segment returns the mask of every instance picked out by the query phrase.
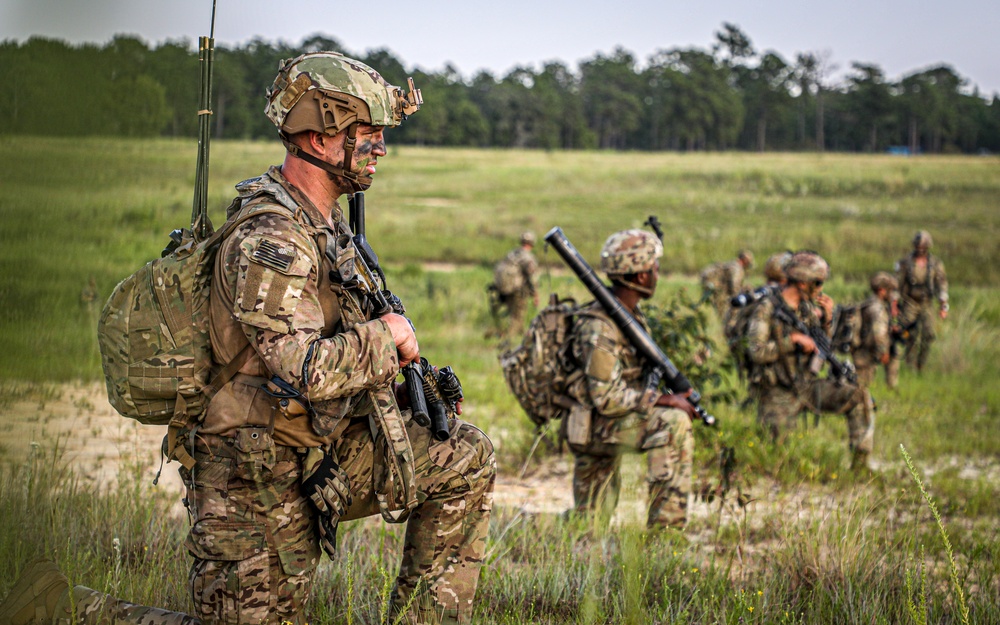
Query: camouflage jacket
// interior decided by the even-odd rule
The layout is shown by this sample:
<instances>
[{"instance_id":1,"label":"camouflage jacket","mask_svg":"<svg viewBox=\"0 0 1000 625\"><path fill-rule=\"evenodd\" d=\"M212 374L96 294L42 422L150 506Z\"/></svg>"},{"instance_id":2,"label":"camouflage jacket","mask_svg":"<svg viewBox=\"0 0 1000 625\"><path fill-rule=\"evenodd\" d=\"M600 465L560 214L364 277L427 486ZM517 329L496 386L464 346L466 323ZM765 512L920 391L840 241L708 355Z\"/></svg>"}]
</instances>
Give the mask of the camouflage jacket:
<instances>
[{"instance_id":1,"label":"camouflage jacket","mask_svg":"<svg viewBox=\"0 0 1000 625\"><path fill-rule=\"evenodd\" d=\"M860 346L852 352L852 359L857 366L872 366L878 364L883 356L888 353L890 348L889 323L890 319L888 303L880 299L876 295L872 295L861 304L860 309L861 316L860 335Z\"/></svg>"},{"instance_id":2,"label":"camouflage jacket","mask_svg":"<svg viewBox=\"0 0 1000 625\"><path fill-rule=\"evenodd\" d=\"M533 253L523 247L519 246L508 253L501 262L517 268L517 274L520 279L515 291L521 294L534 295L537 291L538 269L538 263Z\"/></svg>"},{"instance_id":3,"label":"camouflage jacket","mask_svg":"<svg viewBox=\"0 0 1000 625\"><path fill-rule=\"evenodd\" d=\"M730 297L740 293L743 289L743 284L745 276L745 271L738 259L723 263L716 263L706 268L701 275L702 285L721 292Z\"/></svg>"},{"instance_id":4,"label":"camouflage jacket","mask_svg":"<svg viewBox=\"0 0 1000 625\"><path fill-rule=\"evenodd\" d=\"M791 388L802 380L816 377L809 367L813 355L801 353L792 341L789 335L794 331L776 317L775 311L778 306L788 306L779 293L761 299L754 309L747 327L747 350L751 365L749 379L751 383L763 386L780 386ZM823 324L818 313L821 309L812 302L803 301L793 313L809 327L822 327Z\"/></svg>"},{"instance_id":5,"label":"camouflage jacket","mask_svg":"<svg viewBox=\"0 0 1000 625\"><path fill-rule=\"evenodd\" d=\"M597 301L581 309L574 324L571 336L572 358L586 374L568 391L576 400L592 407L602 416L615 418L637 413L645 415L651 411L656 398L654 394L645 394L642 359ZM648 333L648 327L641 311L637 310L633 316Z\"/></svg>"},{"instance_id":6,"label":"camouflage jacket","mask_svg":"<svg viewBox=\"0 0 1000 625\"><path fill-rule=\"evenodd\" d=\"M947 278L943 261L932 255L928 254L926 267L917 267L913 253L897 261L896 272L899 285L899 292L902 305L922 305L936 298L942 306L946 305L949 299Z\"/></svg>"},{"instance_id":7,"label":"camouflage jacket","mask_svg":"<svg viewBox=\"0 0 1000 625\"><path fill-rule=\"evenodd\" d=\"M310 448L330 442L336 425L344 416L368 414L372 407L359 400L369 391L388 387L399 372L398 357L392 335L384 321L369 319L362 302L341 285L353 277L355 249L338 205L329 224L314 206L284 179L278 167L272 167L266 174L240 183L229 216L262 204L280 209L248 220L223 242L219 250L212 286L210 327L214 357L219 364L227 363L250 341L255 351L235 379L220 390L209 406L202 432L229 435L241 425L266 425L272 420L276 444ZM300 391L310 400L316 414L293 419L274 415L271 398L259 389L262 379L277 376Z\"/></svg>"}]
</instances>

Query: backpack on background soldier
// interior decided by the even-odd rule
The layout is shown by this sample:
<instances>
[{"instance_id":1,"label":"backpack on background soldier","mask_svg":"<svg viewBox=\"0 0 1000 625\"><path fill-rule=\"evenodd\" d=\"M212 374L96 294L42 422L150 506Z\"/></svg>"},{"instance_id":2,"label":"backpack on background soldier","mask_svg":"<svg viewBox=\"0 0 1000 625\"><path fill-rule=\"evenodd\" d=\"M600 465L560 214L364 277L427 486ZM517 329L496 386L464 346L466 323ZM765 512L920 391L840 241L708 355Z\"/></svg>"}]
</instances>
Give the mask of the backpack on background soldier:
<instances>
[{"instance_id":1,"label":"backpack on background soldier","mask_svg":"<svg viewBox=\"0 0 1000 625\"><path fill-rule=\"evenodd\" d=\"M569 386L583 375L583 371L576 366L569 351L573 324L581 309L573 298L561 299L555 294L551 294L549 304L540 311L531 322L520 346L502 353L499 358L505 381L513 394L532 422L540 429L547 425L550 420L562 418L572 407L573 401L566 393Z\"/></svg>"},{"instance_id":2,"label":"backpack on background soldier","mask_svg":"<svg viewBox=\"0 0 1000 625\"><path fill-rule=\"evenodd\" d=\"M860 304L844 306L837 305L834 313L832 326L833 330L831 344L837 351L848 354L860 347L863 339L861 330L862 322L862 313Z\"/></svg>"},{"instance_id":3,"label":"backpack on background soldier","mask_svg":"<svg viewBox=\"0 0 1000 625\"><path fill-rule=\"evenodd\" d=\"M509 296L521 290L524 286L525 281L523 273L520 267L512 259L510 254L499 261L494 268L494 285L498 293L503 297Z\"/></svg>"}]
</instances>

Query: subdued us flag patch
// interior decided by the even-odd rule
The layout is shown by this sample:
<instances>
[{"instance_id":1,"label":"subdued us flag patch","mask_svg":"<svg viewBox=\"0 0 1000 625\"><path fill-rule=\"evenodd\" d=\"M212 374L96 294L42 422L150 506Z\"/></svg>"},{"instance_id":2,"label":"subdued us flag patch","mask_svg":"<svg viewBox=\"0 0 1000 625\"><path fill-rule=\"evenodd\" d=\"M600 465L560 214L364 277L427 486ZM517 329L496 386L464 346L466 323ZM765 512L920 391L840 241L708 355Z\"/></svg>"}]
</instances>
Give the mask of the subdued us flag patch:
<instances>
[{"instance_id":1,"label":"subdued us flag patch","mask_svg":"<svg viewBox=\"0 0 1000 625\"><path fill-rule=\"evenodd\" d=\"M289 245L276 242L263 237L259 241L251 256L252 260L255 262L273 269L281 273L287 273L295 259L296 253L295 248Z\"/></svg>"}]
</instances>

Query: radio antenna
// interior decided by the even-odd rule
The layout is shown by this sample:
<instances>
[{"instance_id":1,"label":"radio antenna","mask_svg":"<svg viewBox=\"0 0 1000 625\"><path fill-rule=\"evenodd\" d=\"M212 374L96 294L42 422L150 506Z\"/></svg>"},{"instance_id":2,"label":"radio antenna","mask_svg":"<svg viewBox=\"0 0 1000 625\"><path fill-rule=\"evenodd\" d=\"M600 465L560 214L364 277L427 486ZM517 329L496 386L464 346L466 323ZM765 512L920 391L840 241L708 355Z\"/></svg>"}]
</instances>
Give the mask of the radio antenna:
<instances>
[{"instance_id":1,"label":"radio antenna","mask_svg":"<svg viewBox=\"0 0 1000 625\"><path fill-rule=\"evenodd\" d=\"M191 230L196 240L202 240L211 233L212 227L208 217L208 184L212 110L211 109L213 64L214 60L214 30L216 11L216 0L212 1L210 37L199 37L200 86L198 118L199 124L198 147L195 184L191 223Z\"/></svg>"}]
</instances>

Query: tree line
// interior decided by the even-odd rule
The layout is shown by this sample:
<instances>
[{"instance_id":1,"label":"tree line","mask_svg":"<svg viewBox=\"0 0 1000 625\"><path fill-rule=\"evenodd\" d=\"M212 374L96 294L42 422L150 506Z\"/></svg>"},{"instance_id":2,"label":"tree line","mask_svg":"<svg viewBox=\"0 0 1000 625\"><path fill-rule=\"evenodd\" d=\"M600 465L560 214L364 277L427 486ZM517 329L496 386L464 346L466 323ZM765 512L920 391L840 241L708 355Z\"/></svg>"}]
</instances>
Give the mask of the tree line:
<instances>
[{"instance_id":1,"label":"tree line","mask_svg":"<svg viewBox=\"0 0 1000 625\"><path fill-rule=\"evenodd\" d=\"M411 69L385 48L359 54L344 50L337 40L316 34L297 45L255 39L238 47L218 46L215 59L213 120L215 137L241 139L273 137L276 132L264 115L264 91L273 79L280 60L309 51L338 49L375 67L392 83L401 85L412 75L428 106L393 133L393 143L428 145L560 149L679 150L823 150L880 152L888 149L932 153L1000 152L1000 97L967 90L967 80L946 64L919 70L893 82L877 64L854 62L845 78L833 81L834 67L825 54L806 52L789 61L774 51L758 51L739 26L725 23L709 49L675 48L657 51L642 63L623 47L582 61L575 70L560 62L547 62L539 69L519 66L500 78L485 70L466 80L450 65L438 73ZM142 136L197 136L198 52L188 41L171 41L152 47L132 36L117 36L105 45L78 44L42 38L0 42L0 134Z\"/></svg>"}]
</instances>

